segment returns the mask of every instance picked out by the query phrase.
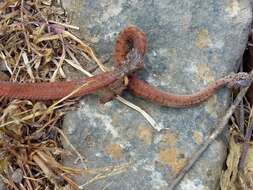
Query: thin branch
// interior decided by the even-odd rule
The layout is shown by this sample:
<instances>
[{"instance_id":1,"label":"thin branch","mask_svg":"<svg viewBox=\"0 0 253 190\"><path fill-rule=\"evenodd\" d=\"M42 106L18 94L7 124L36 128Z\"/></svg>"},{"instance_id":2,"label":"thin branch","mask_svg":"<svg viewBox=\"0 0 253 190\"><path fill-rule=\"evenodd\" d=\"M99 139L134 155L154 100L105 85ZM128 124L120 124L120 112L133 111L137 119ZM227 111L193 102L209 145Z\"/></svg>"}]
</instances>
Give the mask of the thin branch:
<instances>
[{"instance_id":1,"label":"thin branch","mask_svg":"<svg viewBox=\"0 0 253 190\"><path fill-rule=\"evenodd\" d=\"M22 26L23 34L24 32L25 39L27 46L28 52L30 52L30 48L31 50L29 39L25 28L24 19L24 0L21 0L21 8L20 6L21 14L21 19L22 23L21 21Z\"/></svg>"},{"instance_id":2,"label":"thin branch","mask_svg":"<svg viewBox=\"0 0 253 190\"><path fill-rule=\"evenodd\" d=\"M240 112L239 119L239 128L242 135L244 135L244 121L245 119L244 114L245 116L244 104L243 99L240 103L240 110L239 114ZM241 62L240 71L241 72L243 72L243 65Z\"/></svg>"},{"instance_id":3,"label":"thin branch","mask_svg":"<svg viewBox=\"0 0 253 190\"><path fill-rule=\"evenodd\" d=\"M67 28L78 30L79 30L79 27L72 25L71 25L64 23L59 22L52 20L50 20L47 22L59 25L64 27Z\"/></svg>"},{"instance_id":4,"label":"thin branch","mask_svg":"<svg viewBox=\"0 0 253 190\"><path fill-rule=\"evenodd\" d=\"M55 128L60 134L63 138L68 146L70 146L70 147L79 158L82 164L82 167L86 169L87 169L87 167L84 161L87 161L77 150L71 143L70 141L64 133L63 131L56 127Z\"/></svg>"},{"instance_id":5,"label":"thin branch","mask_svg":"<svg viewBox=\"0 0 253 190\"><path fill-rule=\"evenodd\" d=\"M50 82L54 82L59 71L61 69L64 62L65 56L66 56L66 52L64 42L62 35L60 35L60 37L62 44L62 54L60 58L60 60L55 71L54 72L52 78L51 77Z\"/></svg>"}]
</instances>

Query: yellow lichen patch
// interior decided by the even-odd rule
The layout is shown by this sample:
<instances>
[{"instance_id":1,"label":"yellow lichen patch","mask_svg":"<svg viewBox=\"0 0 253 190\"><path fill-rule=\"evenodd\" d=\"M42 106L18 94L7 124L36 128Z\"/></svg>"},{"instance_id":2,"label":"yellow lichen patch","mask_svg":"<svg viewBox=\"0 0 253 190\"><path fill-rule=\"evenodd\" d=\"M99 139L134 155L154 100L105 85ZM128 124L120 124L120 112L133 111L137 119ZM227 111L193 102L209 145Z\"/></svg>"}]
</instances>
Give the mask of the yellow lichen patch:
<instances>
[{"instance_id":1,"label":"yellow lichen patch","mask_svg":"<svg viewBox=\"0 0 253 190\"><path fill-rule=\"evenodd\" d=\"M152 130L150 127L139 127L137 134L138 138L142 140L145 144L151 144L153 135Z\"/></svg>"},{"instance_id":2,"label":"yellow lichen patch","mask_svg":"<svg viewBox=\"0 0 253 190\"><path fill-rule=\"evenodd\" d=\"M170 166L173 172L177 173L183 166L186 160L181 158L178 158L179 152L174 148L170 148L166 149L160 150L159 155L159 160L162 164Z\"/></svg>"},{"instance_id":3,"label":"yellow lichen patch","mask_svg":"<svg viewBox=\"0 0 253 190\"><path fill-rule=\"evenodd\" d=\"M166 133L162 134L162 138L161 136L163 142L165 142L170 145L175 145L177 141L177 135L171 132L164 132Z\"/></svg>"},{"instance_id":4,"label":"yellow lichen patch","mask_svg":"<svg viewBox=\"0 0 253 190\"><path fill-rule=\"evenodd\" d=\"M224 10L230 15L228 16L233 17L237 16L240 11L240 7L238 1L236 0L229 0L228 3L228 5L226 9Z\"/></svg>"},{"instance_id":5,"label":"yellow lichen patch","mask_svg":"<svg viewBox=\"0 0 253 190\"><path fill-rule=\"evenodd\" d=\"M213 96L208 99L206 109L209 114L214 117L218 114L217 113L215 110L216 110L217 100L217 96L215 93Z\"/></svg>"},{"instance_id":6,"label":"yellow lichen patch","mask_svg":"<svg viewBox=\"0 0 253 190\"><path fill-rule=\"evenodd\" d=\"M118 112L114 112L113 114L112 112L111 120L111 124L112 126L116 126L120 124L120 121L121 117L119 116L121 116ZM104 110L109 109L107 107L102 104L101 103L102 107L101 109L106 109ZM111 103L109 102L108 102L109 104Z\"/></svg>"},{"instance_id":7,"label":"yellow lichen patch","mask_svg":"<svg viewBox=\"0 0 253 190\"><path fill-rule=\"evenodd\" d=\"M178 57L177 50L176 48L169 48L163 51L163 55L167 55L166 54L175 59Z\"/></svg>"},{"instance_id":8,"label":"yellow lichen patch","mask_svg":"<svg viewBox=\"0 0 253 190\"><path fill-rule=\"evenodd\" d=\"M198 64L197 67L197 73L199 78L201 79L209 82L214 81L214 75L213 77L212 71L208 65L206 64Z\"/></svg>"},{"instance_id":9,"label":"yellow lichen patch","mask_svg":"<svg viewBox=\"0 0 253 190\"><path fill-rule=\"evenodd\" d=\"M208 47L208 45L212 44L211 43L211 40L209 36L208 31L207 29L203 29L197 33L197 35L195 43L196 47L200 48L200 49Z\"/></svg>"},{"instance_id":10,"label":"yellow lichen patch","mask_svg":"<svg viewBox=\"0 0 253 190\"><path fill-rule=\"evenodd\" d=\"M203 134L197 131L194 131L193 134L192 139L193 137L194 142L198 144L199 145L203 143Z\"/></svg>"},{"instance_id":11,"label":"yellow lichen patch","mask_svg":"<svg viewBox=\"0 0 253 190\"><path fill-rule=\"evenodd\" d=\"M166 48L162 49L161 48L162 52L161 55L166 57L170 57L169 58L171 62L172 63L176 63L178 59L178 55L179 56L176 48L171 48L165 49ZM169 69L171 73L173 73L177 72L177 64L171 64L167 65L169 66L168 71Z\"/></svg>"},{"instance_id":12,"label":"yellow lichen patch","mask_svg":"<svg viewBox=\"0 0 253 190\"><path fill-rule=\"evenodd\" d=\"M108 145L105 149L106 154L110 156L112 159L117 160L121 159L123 155L123 151L122 147L118 144L112 144Z\"/></svg>"}]
</instances>

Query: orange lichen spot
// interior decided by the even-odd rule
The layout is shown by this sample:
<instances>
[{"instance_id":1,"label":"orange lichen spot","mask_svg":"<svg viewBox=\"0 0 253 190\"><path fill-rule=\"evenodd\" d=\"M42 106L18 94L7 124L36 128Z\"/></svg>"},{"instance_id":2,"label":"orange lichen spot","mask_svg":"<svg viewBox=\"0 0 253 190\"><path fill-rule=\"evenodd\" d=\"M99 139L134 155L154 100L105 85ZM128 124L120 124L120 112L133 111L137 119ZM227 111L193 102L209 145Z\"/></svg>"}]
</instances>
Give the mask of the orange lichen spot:
<instances>
[{"instance_id":1,"label":"orange lichen spot","mask_svg":"<svg viewBox=\"0 0 253 190\"><path fill-rule=\"evenodd\" d=\"M203 29L201 30L197 33L197 34L195 43L196 47L200 48L200 49L208 47L211 43L211 40L209 36L208 31L207 29Z\"/></svg>"},{"instance_id":2,"label":"orange lichen spot","mask_svg":"<svg viewBox=\"0 0 253 190\"><path fill-rule=\"evenodd\" d=\"M117 160L121 159L123 155L123 151L122 147L118 144L112 144L108 145L105 149L106 154L110 156L112 159Z\"/></svg>"},{"instance_id":3,"label":"orange lichen spot","mask_svg":"<svg viewBox=\"0 0 253 190\"><path fill-rule=\"evenodd\" d=\"M208 100L207 104L206 109L209 114L213 117L217 117L217 112L215 110L218 108L216 107L218 102L217 98L217 94L215 94Z\"/></svg>"},{"instance_id":4,"label":"orange lichen spot","mask_svg":"<svg viewBox=\"0 0 253 190\"><path fill-rule=\"evenodd\" d=\"M152 130L150 127L146 127L142 126L144 127L139 127L137 134L138 138L142 140L145 144L151 144L153 135Z\"/></svg>"},{"instance_id":5,"label":"orange lichen spot","mask_svg":"<svg viewBox=\"0 0 253 190\"><path fill-rule=\"evenodd\" d=\"M171 132L164 132L166 133L162 134L162 141L170 145L175 145L177 141L177 135Z\"/></svg>"},{"instance_id":6,"label":"orange lichen spot","mask_svg":"<svg viewBox=\"0 0 253 190\"><path fill-rule=\"evenodd\" d=\"M182 168L185 163L186 159L184 158L179 158L179 154L180 154L177 149L173 148L170 148L166 149L160 150L159 155L159 160L162 164L167 165L170 167L171 167L172 171L176 173L177 172Z\"/></svg>"},{"instance_id":7,"label":"orange lichen spot","mask_svg":"<svg viewBox=\"0 0 253 190\"><path fill-rule=\"evenodd\" d=\"M197 131L194 131L193 134L192 139L193 137L194 142L198 144L199 145L203 143L203 134Z\"/></svg>"},{"instance_id":8,"label":"orange lichen spot","mask_svg":"<svg viewBox=\"0 0 253 190\"><path fill-rule=\"evenodd\" d=\"M208 82L211 82L215 80L214 77L212 70L208 65L209 64L198 64L197 67L197 73L198 77L202 80L204 80Z\"/></svg>"}]
</instances>

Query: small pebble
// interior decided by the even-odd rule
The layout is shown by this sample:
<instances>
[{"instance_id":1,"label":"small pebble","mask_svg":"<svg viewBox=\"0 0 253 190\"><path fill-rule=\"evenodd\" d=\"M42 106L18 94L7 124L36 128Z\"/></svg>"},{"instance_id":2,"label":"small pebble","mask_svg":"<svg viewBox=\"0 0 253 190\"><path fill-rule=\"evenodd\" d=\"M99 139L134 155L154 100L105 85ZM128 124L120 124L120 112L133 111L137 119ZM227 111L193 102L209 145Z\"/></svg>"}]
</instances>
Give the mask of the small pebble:
<instances>
[{"instance_id":1,"label":"small pebble","mask_svg":"<svg viewBox=\"0 0 253 190\"><path fill-rule=\"evenodd\" d=\"M21 183L21 182L23 178L23 173L21 169L19 168L17 169L13 172L13 173L11 177L14 182L17 183Z\"/></svg>"}]
</instances>

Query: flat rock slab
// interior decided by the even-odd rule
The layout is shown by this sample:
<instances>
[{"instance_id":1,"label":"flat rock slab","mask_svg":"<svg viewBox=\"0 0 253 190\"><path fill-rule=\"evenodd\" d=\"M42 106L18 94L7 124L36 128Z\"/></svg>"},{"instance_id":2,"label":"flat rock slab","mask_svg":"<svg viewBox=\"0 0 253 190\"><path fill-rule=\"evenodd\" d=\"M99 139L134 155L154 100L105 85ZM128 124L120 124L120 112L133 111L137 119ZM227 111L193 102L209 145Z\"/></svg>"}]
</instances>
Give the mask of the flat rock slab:
<instances>
[{"instance_id":1,"label":"flat rock slab","mask_svg":"<svg viewBox=\"0 0 253 190\"><path fill-rule=\"evenodd\" d=\"M78 1L63 0L63 4L71 14L74 24L80 27L80 35L85 39L92 41L99 57L107 55L111 57L114 43L117 33L130 24L138 26L147 34L148 42L148 51L145 58L145 70L139 75L148 82L165 90L181 94L195 92L209 83L236 70L241 59L246 44L251 21L251 10L250 3L246 0L223 0L219 1L213 0L209 1L197 0L108 0L90 0ZM217 125L218 121L224 114L230 102L228 90L222 89L205 103L195 107L184 109L176 109L159 106L132 96L126 92L123 96L128 100L139 106L152 116L162 130L158 131L151 127L142 115L116 100L103 105L99 104L97 97L92 95L83 98L80 104L80 108L66 115L64 122L64 130L71 142L81 154L87 157L87 167L92 169L115 166L106 170L96 171L100 174L94 178L95 174L85 174L78 178L78 184L84 184L85 189L136 190L158 189L160 190L167 189L174 175L181 169L186 162L208 137ZM219 177L226 154L226 148L221 140L216 140L209 148L176 189L188 190L197 189L215 189L219 182ZM73 160L66 158L66 163L71 164ZM81 168L81 164L75 166Z\"/></svg>"}]
</instances>

